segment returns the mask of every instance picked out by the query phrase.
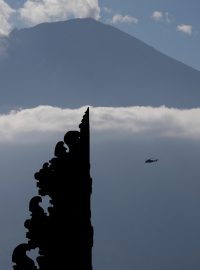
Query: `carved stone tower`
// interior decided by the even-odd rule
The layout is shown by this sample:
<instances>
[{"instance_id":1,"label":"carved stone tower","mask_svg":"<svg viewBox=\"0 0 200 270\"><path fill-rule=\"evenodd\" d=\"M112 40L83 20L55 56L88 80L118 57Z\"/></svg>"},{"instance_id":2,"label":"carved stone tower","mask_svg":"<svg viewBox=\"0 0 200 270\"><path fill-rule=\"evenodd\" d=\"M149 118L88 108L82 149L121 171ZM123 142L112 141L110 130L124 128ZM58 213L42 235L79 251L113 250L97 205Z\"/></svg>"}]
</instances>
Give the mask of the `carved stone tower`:
<instances>
[{"instance_id":1,"label":"carved stone tower","mask_svg":"<svg viewBox=\"0 0 200 270\"><path fill-rule=\"evenodd\" d=\"M78 131L68 131L65 135L63 141L59 141L56 145L53 158L48 162L44 163L42 168L35 174L38 190L38 196L33 197L30 201L29 208L31 213L30 218L25 221L24 225L27 230L26 236L28 240L27 243L18 245L13 252L12 260L14 264L13 270L56 270L60 269L79 270L92 270L93 228L91 222L91 204L92 182L90 175L90 139L89 116L89 107L84 115ZM39 248L39 253L35 261L28 257L27 251ZM46 195L49 199L49 206L46 213L40 204Z\"/></svg>"}]
</instances>

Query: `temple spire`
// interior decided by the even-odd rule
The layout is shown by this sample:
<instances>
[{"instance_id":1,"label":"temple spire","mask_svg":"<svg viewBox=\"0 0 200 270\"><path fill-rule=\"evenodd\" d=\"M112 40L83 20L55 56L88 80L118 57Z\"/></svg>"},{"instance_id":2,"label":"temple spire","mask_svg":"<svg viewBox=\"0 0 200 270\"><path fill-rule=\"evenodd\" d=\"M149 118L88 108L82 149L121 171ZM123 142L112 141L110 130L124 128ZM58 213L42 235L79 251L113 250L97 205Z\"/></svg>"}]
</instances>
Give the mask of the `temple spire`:
<instances>
[{"instance_id":1,"label":"temple spire","mask_svg":"<svg viewBox=\"0 0 200 270\"><path fill-rule=\"evenodd\" d=\"M12 259L14 264L14 270L55 270L59 269L82 270L92 270L93 228L91 222L91 205L92 179L90 176L90 137L89 114L89 109L88 107L79 126L80 131L72 130L67 132L64 137L64 140L57 143L54 152L54 157L49 161L44 163L41 169L35 173L35 177L38 189L38 195L32 198L29 205L30 218L25 221L24 225L27 230L26 236L29 242L20 245L15 248ZM39 248L39 253L35 261L28 257L27 251ZM49 205L47 213L43 210L41 203L44 196L49 197Z\"/></svg>"}]
</instances>

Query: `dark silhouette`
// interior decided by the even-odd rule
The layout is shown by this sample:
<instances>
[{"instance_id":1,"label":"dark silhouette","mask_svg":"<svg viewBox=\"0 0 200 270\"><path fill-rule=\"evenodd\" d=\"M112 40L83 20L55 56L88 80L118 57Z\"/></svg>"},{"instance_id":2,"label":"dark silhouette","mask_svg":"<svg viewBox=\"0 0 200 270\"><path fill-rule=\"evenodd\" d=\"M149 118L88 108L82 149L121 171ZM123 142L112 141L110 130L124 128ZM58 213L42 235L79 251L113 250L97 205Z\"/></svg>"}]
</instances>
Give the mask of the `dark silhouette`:
<instances>
[{"instance_id":1,"label":"dark silhouette","mask_svg":"<svg viewBox=\"0 0 200 270\"><path fill-rule=\"evenodd\" d=\"M153 163L158 161L158 159L150 159L152 158L145 160L145 163Z\"/></svg>"},{"instance_id":2,"label":"dark silhouette","mask_svg":"<svg viewBox=\"0 0 200 270\"><path fill-rule=\"evenodd\" d=\"M92 264L93 228L91 224L91 215L90 202L92 190L92 180L90 176L90 159L89 108L88 108L79 127L81 131L70 131L65 134L64 141L59 141L56 145L54 153L55 157L43 164L42 169L35 173L39 195L34 197L30 200L29 209L31 213L30 218L25 221L24 225L27 230L26 236L28 239L28 243L18 245L13 252L12 260L14 264L14 270L54 270L58 269L83 270L92 270ZM36 259L37 263L27 256L27 251L39 248L39 253ZM49 196L49 206L46 214L41 204L43 196Z\"/></svg>"},{"instance_id":3,"label":"dark silhouette","mask_svg":"<svg viewBox=\"0 0 200 270\"><path fill-rule=\"evenodd\" d=\"M14 263L16 263L15 267L14 265L14 270L29 269L33 270L37 270L36 266L35 265L33 260L29 258L26 254L26 252L30 250L30 248L28 244L19 244L15 249L13 253L12 259Z\"/></svg>"}]
</instances>

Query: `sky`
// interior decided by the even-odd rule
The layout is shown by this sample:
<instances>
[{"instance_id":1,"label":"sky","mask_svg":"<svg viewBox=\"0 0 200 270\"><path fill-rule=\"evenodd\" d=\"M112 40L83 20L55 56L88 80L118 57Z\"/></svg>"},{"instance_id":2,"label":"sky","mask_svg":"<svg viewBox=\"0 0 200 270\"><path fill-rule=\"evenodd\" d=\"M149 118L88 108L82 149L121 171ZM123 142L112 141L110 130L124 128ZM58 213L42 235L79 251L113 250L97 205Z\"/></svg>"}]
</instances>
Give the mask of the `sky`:
<instances>
[{"instance_id":1,"label":"sky","mask_svg":"<svg viewBox=\"0 0 200 270\"><path fill-rule=\"evenodd\" d=\"M71 18L75 18L92 17L105 23L111 24L116 27L132 35L168 55L199 70L200 70L200 58L199 54L200 40L200 20L199 16L200 4L199 0L193 0L189 1L185 0L147 0L126 0L122 1L116 0L77 0L73 1L65 0L41 0L37 1L29 0L0 0L0 34L4 35L9 33L14 28L29 27L36 24L47 21L65 20Z\"/></svg>"}]
</instances>

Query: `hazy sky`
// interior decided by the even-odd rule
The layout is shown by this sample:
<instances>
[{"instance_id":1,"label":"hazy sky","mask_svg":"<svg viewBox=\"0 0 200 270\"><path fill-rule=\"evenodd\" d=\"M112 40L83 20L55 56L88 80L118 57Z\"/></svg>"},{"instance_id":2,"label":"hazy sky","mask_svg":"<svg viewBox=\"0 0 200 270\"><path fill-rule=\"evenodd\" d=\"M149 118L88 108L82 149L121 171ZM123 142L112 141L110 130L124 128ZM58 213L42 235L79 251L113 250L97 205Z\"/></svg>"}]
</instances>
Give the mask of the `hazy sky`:
<instances>
[{"instance_id":1,"label":"hazy sky","mask_svg":"<svg viewBox=\"0 0 200 270\"><path fill-rule=\"evenodd\" d=\"M89 16L102 21L106 23L110 23L151 45L170 56L179 60L199 70L200 70L200 58L199 54L200 40L200 19L199 15L200 9L200 2L197 0L145 0L94 0L84 1L57 0L53 1L47 0L1 0L0 3L0 33L8 33L14 27L25 27L46 21L64 20L70 18L85 17Z\"/></svg>"}]
</instances>

